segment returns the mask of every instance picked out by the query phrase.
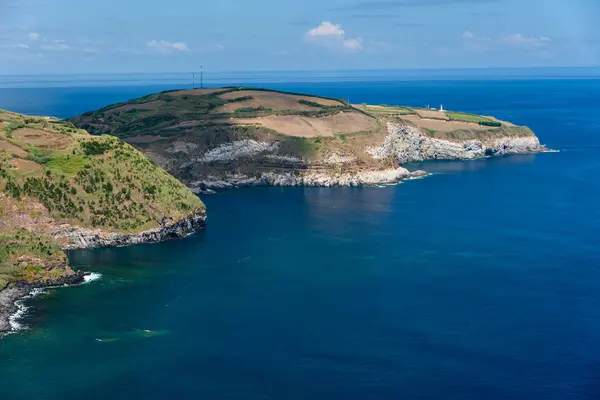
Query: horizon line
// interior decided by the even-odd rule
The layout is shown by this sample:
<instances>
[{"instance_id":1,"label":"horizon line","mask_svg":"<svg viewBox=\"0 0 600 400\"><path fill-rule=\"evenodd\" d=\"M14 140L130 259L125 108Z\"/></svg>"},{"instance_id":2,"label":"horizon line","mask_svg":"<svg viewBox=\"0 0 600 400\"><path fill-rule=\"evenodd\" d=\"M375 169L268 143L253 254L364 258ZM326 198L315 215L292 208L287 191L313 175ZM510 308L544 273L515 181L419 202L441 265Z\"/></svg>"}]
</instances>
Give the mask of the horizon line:
<instances>
[{"instance_id":1,"label":"horizon line","mask_svg":"<svg viewBox=\"0 0 600 400\"><path fill-rule=\"evenodd\" d=\"M324 73L347 72L439 72L444 71L448 72L471 71L517 71L540 70L592 70L596 69L600 70L600 65L595 66L538 66L516 67L460 67L438 68L368 68L346 69L316 69L294 70L280 69L282 70L215 70L213 71L204 69L204 73L212 74L271 73ZM201 70L191 70L187 71L135 72L68 72L48 73L6 74L0 73L0 76L59 76L88 75L149 75L172 74L189 74L198 72Z\"/></svg>"}]
</instances>

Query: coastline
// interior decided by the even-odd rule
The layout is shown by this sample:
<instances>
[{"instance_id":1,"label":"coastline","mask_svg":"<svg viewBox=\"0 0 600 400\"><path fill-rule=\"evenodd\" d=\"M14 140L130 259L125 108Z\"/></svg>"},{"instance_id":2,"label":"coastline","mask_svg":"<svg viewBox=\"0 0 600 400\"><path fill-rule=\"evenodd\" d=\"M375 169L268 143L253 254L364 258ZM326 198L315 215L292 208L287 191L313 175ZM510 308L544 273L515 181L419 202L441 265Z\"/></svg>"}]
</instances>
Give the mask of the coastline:
<instances>
[{"instance_id":1,"label":"coastline","mask_svg":"<svg viewBox=\"0 0 600 400\"><path fill-rule=\"evenodd\" d=\"M53 235L56 240L61 241L63 251L90 249L104 247L120 247L159 242L186 237L197 232L205 227L206 215L202 210L197 211L178 221L165 220L161 221L161 227L136 234L129 234L107 233L99 229L91 229L71 227L60 230ZM0 337L4 334L15 332L15 316L23 309L19 302L27 299L35 290L53 287L64 287L81 285L87 282L86 277L92 276L92 272L85 272L80 270L66 275L57 279L48 281L31 283L23 281L11 282L0 290ZM63 266L69 269L67 263Z\"/></svg>"},{"instance_id":2,"label":"coastline","mask_svg":"<svg viewBox=\"0 0 600 400\"><path fill-rule=\"evenodd\" d=\"M152 229L138 233L125 233L107 232L97 228L93 229L70 226L62 227L51 234L54 238L61 243L63 250L80 250L111 247L122 247L161 242L163 241L183 238L199 231L206 226L206 213L202 210L197 210L184 218L176 221L163 218L158 228Z\"/></svg>"},{"instance_id":3,"label":"coastline","mask_svg":"<svg viewBox=\"0 0 600 400\"><path fill-rule=\"evenodd\" d=\"M20 281L8 284L6 287L0 290L0 338L5 334L18 331L18 326L15 328L15 317L22 313L23 307L19 302L25 300L37 290L46 288L75 286L80 285L86 282L86 277L92 274L88 272L78 271L73 274L68 276L62 277L56 280L31 284L26 282Z\"/></svg>"},{"instance_id":4,"label":"coastline","mask_svg":"<svg viewBox=\"0 0 600 400\"><path fill-rule=\"evenodd\" d=\"M192 192L203 194L211 194L210 191L243 187L273 186L290 187L302 186L307 187L347 187L374 186L386 184L397 184L405 180L424 177L430 174L420 170L411 172L404 168L400 167L395 169L358 171L353 173L332 174L316 171L300 171L294 170L283 172L268 172L255 176L251 176L244 174L226 174L219 176L209 176L204 179L193 182L188 186Z\"/></svg>"}]
</instances>

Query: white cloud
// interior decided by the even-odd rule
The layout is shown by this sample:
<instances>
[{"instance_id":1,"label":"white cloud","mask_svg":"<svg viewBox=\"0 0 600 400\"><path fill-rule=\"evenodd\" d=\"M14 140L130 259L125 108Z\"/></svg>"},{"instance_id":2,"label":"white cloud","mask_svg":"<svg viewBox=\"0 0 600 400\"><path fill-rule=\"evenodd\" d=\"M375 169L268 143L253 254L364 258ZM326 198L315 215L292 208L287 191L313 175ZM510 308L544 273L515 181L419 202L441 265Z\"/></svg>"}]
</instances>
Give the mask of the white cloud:
<instances>
[{"instance_id":1,"label":"white cloud","mask_svg":"<svg viewBox=\"0 0 600 400\"><path fill-rule=\"evenodd\" d=\"M188 46L184 43L180 42L171 42L163 40L157 41L158 40L153 40L147 43L147 47L159 53L163 54L167 54L175 52L189 52L190 50Z\"/></svg>"},{"instance_id":2,"label":"white cloud","mask_svg":"<svg viewBox=\"0 0 600 400\"><path fill-rule=\"evenodd\" d=\"M221 44L217 44L216 46L215 44L215 48L219 50L224 50L225 48L225 46Z\"/></svg>"},{"instance_id":3,"label":"white cloud","mask_svg":"<svg viewBox=\"0 0 600 400\"><path fill-rule=\"evenodd\" d=\"M317 27L312 29L307 32L307 36L315 38L321 37L334 38L343 38L345 35L345 31L341 27L341 25L333 24L328 21L322 23Z\"/></svg>"},{"instance_id":4,"label":"white cloud","mask_svg":"<svg viewBox=\"0 0 600 400\"><path fill-rule=\"evenodd\" d=\"M308 31L305 35L305 39L307 42L319 45L333 49L340 49L352 52L360 52L363 48L363 39L360 37L346 39L346 33L339 24L334 24L329 21L324 21L318 26Z\"/></svg>"},{"instance_id":5,"label":"white cloud","mask_svg":"<svg viewBox=\"0 0 600 400\"><path fill-rule=\"evenodd\" d=\"M549 37L541 36L525 36L521 34L512 34L502 38L502 41L507 44L513 46L525 48L539 48L547 44L552 41Z\"/></svg>"},{"instance_id":6,"label":"white cloud","mask_svg":"<svg viewBox=\"0 0 600 400\"><path fill-rule=\"evenodd\" d=\"M28 33L30 34L28 35L31 40L37 40L39 38L39 34L35 32L30 32L32 33Z\"/></svg>"},{"instance_id":7,"label":"white cloud","mask_svg":"<svg viewBox=\"0 0 600 400\"><path fill-rule=\"evenodd\" d=\"M475 36L473 32L469 31L465 31L462 36L464 40L465 39L473 39Z\"/></svg>"},{"instance_id":8,"label":"white cloud","mask_svg":"<svg viewBox=\"0 0 600 400\"><path fill-rule=\"evenodd\" d=\"M344 40L343 42L343 46L347 49L353 51L358 51L362 50L363 45L363 41L362 38L353 38L355 39Z\"/></svg>"}]
</instances>

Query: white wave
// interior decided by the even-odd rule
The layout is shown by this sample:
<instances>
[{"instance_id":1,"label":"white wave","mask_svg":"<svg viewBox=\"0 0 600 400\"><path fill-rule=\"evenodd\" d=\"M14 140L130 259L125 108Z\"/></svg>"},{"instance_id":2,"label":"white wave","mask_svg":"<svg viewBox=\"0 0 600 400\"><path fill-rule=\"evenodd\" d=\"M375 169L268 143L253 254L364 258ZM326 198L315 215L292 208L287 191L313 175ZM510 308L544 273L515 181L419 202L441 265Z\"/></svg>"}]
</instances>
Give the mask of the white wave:
<instances>
[{"instance_id":1,"label":"white wave","mask_svg":"<svg viewBox=\"0 0 600 400\"><path fill-rule=\"evenodd\" d=\"M406 178L405 180L409 181L412 180L421 180L431 176L435 174L433 173L427 173L427 175ZM435 173L438 174L440 173Z\"/></svg>"},{"instance_id":2,"label":"white wave","mask_svg":"<svg viewBox=\"0 0 600 400\"><path fill-rule=\"evenodd\" d=\"M102 278L102 274L98 273L91 273L89 274L84 276L84 284L90 283L94 281L98 280Z\"/></svg>"},{"instance_id":3,"label":"white wave","mask_svg":"<svg viewBox=\"0 0 600 400\"><path fill-rule=\"evenodd\" d=\"M33 298L43 293L44 293L44 288L35 288L30 291L30 293L19 300L15 301L15 305L17 306L17 311L9 317L9 323L11 327L11 333L21 331L26 329L28 327L19 322L22 318L26 316L30 308L24 304L26 300ZM83 284L91 283L102 278L102 274L98 273L91 273L84 276L84 280Z\"/></svg>"},{"instance_id":4,"label":"white wave","mask_svg":"<svg viewBox=\"0 0 600 400\"><path fill-rule=\"evenodd\" d=\"M40 288L36 288L31 290L29 294L21 299L16 301L15 304L17 307L17 311L9 317L9 321L11 328L13 332L20 331L28 328L19 322L22 318L26 316L28 311L30 307L28 307L24 304L26 300L33 298L45 292Z\"/></svg>"}]
</instances>

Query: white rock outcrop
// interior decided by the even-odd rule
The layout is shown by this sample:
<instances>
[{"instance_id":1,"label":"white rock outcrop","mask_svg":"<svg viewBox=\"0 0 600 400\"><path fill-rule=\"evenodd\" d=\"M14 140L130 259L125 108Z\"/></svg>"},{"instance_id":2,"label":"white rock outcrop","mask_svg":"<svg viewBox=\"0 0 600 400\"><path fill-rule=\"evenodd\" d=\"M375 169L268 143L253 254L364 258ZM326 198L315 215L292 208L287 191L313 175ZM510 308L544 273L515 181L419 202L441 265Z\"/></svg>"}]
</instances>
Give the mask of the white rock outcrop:
<instances>
[{"instance_id":1,"label":"white rock outcrop","mask_svg":"<svg viewBox=\"0 0 600 400\"><path fill-rule=\"evenodd\" d=\"M541 145L536 136L511 137L491 138L485 141L481 140L449 141L429 137L418 129L404 124L388 122L387 126L388 134L381 146L366 148L366 153L377 159L396 157L399 163L404 164L432 160L474 159L489 156L497 156L509 154L522 154L546 151L545 147Z\"/></svg>"},{"instance_id":2,"label":"white rock outcrop","mask_svg":"<svg viewBox=\"0 0 600 400\"><path fill-rule=\"evenodd\" d=\"M241 140L224 144L208 151L194 161L199 162L208 163L215 162L230 161L245 157L253 157L262 155L266 153L272 153L278 150L279 144L278 142L260 142L253 140Z\"/></svg>"},{"instance_id":3,"label":"white rock outcrop","mask_svg":"<svg viewBox=\"0 0 600 400\"><path fill-rule=\"evenodd\" d=\"M195 182L191 185L192 191L211 189L229 189L238 187L261 186L306 186L321 187L344 186L348 187L397 183L406 179L420 177L427 175L424 171L409 172L406 168L391 169L370 171L362 171L334 174L311 170L288 172L267 172L254 176L250 176L242 174L228 174L221 176L209 176L203 180Z\"/></svg>"}]
</instances>

